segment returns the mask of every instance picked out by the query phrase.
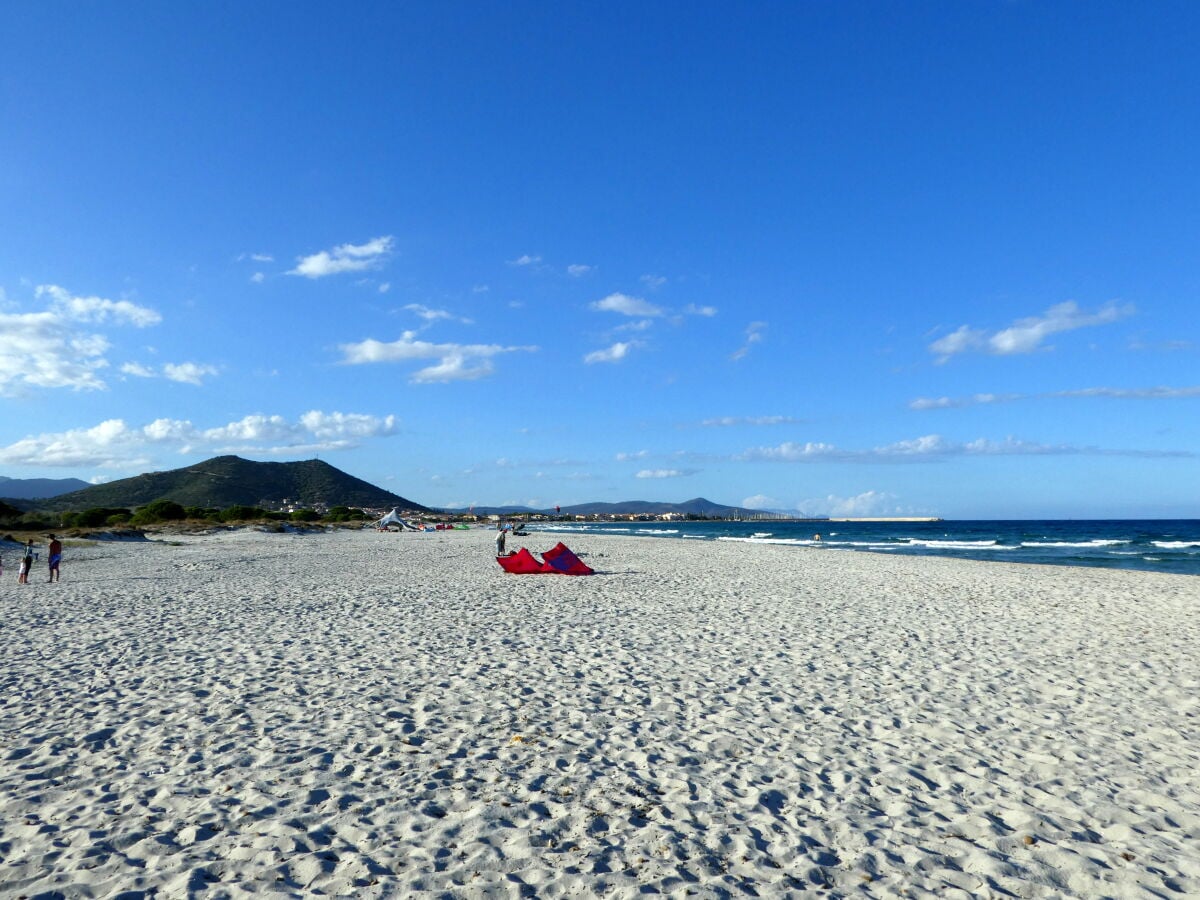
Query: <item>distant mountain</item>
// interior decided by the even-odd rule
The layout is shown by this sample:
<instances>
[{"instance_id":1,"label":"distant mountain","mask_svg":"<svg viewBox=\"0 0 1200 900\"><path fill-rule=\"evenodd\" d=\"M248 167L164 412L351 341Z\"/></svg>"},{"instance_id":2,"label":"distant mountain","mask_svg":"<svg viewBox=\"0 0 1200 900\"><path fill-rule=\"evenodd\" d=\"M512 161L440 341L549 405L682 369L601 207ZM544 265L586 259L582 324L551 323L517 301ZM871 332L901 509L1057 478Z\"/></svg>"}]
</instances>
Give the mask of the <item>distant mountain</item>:
<instances>
[{"instance_id":1,"label":"distant mountain","mask_svg":"<svg viewBox=\"0 0 1200 900\"><path fill-rule=\"evenodd\" d=\"M599 502L586 503L562 508L562 513L569 515L606 515L629 514L661 515L667 513L700 516L710 518L744 518L760 515L762 511L718 504L703 498L696 498L679 503L640 501L625 501L613 503Z\"/></svg>"},{"instance_id":2,"label":"distant mountain","mask_svg":"<svg viewBox=\"0 0 1200 900\"><path fill-rule=\"evenodd\" d=\"M718 504L703 498L697 498L679 503L646 501L594 502L563 507L558 514L569 516L582 515L610 516L615 515L661 515L667 513L715 518L754 518L763 516L764 511ZM537 509L519 506L493 507L476 506L473 511L478 515L513 515L530 514L555 515L555 509ZM464 513L468 510L446 510L446 512Z\"/></svg>"},{"instance_id":3,"label":"distant mountain","mask_svg":"<svg viewBox=\"0 0 1200 900\"><path fill-rule=\"evenodd\" d=\"M39 499L52 497L90 487L88 482L75 478L52 479L48 478L36 478L22 479L0 476L0 497L20 499Z\"/></svg>"},{"instance_id":4,"label":"distant mountain","mask_svg":"<svg viewBox=\"0 0 1200 900\"><path fill-rule=\"evenodd\" d=\"M320 460L278 463L249 461L236 456L221 456L185 468L139 475L57 496L40 505L47 509L81 510L94 507L133 508L160 499L170 499L183 505L222 508L235 505L256 506L280 504L284 501L303 506L317 505L406 509L424 511L425 507L348 474Z\"/></svg>"}]
</instances>

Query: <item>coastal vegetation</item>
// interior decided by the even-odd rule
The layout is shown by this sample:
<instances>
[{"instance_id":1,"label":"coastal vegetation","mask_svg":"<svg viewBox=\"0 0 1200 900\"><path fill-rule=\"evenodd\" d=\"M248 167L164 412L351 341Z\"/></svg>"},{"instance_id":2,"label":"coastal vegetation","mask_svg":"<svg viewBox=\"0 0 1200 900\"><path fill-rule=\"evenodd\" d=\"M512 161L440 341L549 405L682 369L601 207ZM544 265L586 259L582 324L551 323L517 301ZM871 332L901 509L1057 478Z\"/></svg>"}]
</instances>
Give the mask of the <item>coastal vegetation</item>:
<instances>
[{"instance_id":1,"label":"coastal vegetation","mask_svg":"<svg viewBox=\"0 0 1200 900\"><path fill-rule=\"evenodd\" d=\"M21 532L116 529L121 530L176 524L182 526L200 526L297 523L328 524L360 523L373 519L372 515L357 507L337 506L323 512L311 508L277 511L255 506L233 505L223 508L191 506L186 507L171 499L161 498L139 507L92 507L82 510L57 512L44 510L22 511L0 501L0 528Z\"/></svg>"}]
</instances>

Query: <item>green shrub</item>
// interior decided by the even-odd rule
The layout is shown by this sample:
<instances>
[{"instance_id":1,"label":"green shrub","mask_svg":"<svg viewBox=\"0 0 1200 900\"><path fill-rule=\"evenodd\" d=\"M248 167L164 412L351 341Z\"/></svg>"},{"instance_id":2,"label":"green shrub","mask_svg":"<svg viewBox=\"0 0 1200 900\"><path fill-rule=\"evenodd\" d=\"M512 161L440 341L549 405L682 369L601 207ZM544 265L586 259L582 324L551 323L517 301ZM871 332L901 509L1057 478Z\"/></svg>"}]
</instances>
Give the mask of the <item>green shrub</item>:
<instances>
[{"instance_id":1,"label":"green shrub","mask_svg":"<svg viewBox=\"0 0 1200 900\"><path fill-rule=\"evenodd\" d=\"M186 513L182 505L169 499L159 499L139 508L134 514L132 520L136 524L149 524L167 521L179 521L186 518Z\"/></svg>"},{"instance_id":2,"label":"green shrub","mask_svg":"<svg viewBox=\"0 0 1200 900\"><path fill-rule=\"evenodd\" d=\"M320 514L311 509L299 509L291 512L290 517L292 521L307 522L312 522L321 518Z\"/></svg>"},{"instance_id":3,"label":"green shrub","mask_svg":"<svg viewBox=\"0 0 1200 900\"><path fill-rule=\"evenodd\" d=\"M88 509L78 513L65 515L61 518L64 524L68 524L68 518L75 520L70 525L84 528L105 526L110 516L121 514L130 515L130 510L123 508L113 508L97 507Z\"/></svg>"},{"instance_id":4,"label":"green shrub","mask_svg":"<svg viewBox=\"0 0 1200 900\"><path fill-rule=\"evenodd\" d=\"M266 511L257 507L234 505L221 510L218 516L221 522L240 522L261 520L269 517Z\"/></svg>"}]
</instances>

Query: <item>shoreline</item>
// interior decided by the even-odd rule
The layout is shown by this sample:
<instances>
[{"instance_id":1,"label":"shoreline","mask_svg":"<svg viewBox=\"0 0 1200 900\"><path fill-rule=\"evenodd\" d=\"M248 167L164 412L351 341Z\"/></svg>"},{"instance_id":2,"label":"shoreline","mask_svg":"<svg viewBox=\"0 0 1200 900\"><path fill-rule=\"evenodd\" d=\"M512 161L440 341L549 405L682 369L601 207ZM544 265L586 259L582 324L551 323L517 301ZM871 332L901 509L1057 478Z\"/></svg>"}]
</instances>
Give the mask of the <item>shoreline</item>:
<instances>
[{"instance_id":1,"label":"shoreline","mask_svg":"<svg viewBox=\"0 0 1200 900\"><path fill-rule=\"evenodd\" d=\"M834 896L1011 892L1021 896L1128 896L1200 892L1200 752L1197 748L1200 581L1168 574L867 553L795 552L795 548L596 534L532 533L512 544L540 552L562 539L600 573L596 577L504 576L494 560L489 529L419 534L346 531L323 535L233 533L81 548L64 560L62 584L0 585L12 650L1 666L5 755L0 760L0 842L10 845L0 875L0 896L56 890L244 893L248 890L442 896L637 894L644 887L670 894L787 894L829 888Z\"/></svg>"}]
</instances>

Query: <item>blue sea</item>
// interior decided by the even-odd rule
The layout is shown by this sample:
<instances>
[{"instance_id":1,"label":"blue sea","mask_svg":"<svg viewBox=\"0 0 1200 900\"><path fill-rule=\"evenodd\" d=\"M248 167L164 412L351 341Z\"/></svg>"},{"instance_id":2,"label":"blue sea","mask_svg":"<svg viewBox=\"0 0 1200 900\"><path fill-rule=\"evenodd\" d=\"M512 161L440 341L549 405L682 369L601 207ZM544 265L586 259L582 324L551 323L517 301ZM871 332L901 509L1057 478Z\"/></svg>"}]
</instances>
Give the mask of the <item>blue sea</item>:
<instances>
[{"instance_id":1,"label":"blue sea","mask_svg":"<svg viewBox=\"0 0 1200 900\"><path fill-rule=\"evenodd\" d=\"M1128 569L1200 575L1200 520L1079 520L888 522L838 522L828 521L780 522L762 520L750 522L612 523L540 523L526 527L543 531L626 534L674 539L733 541L820 548L832 551L944 556L980 560Z\"/></svg>"}]
</instances>

